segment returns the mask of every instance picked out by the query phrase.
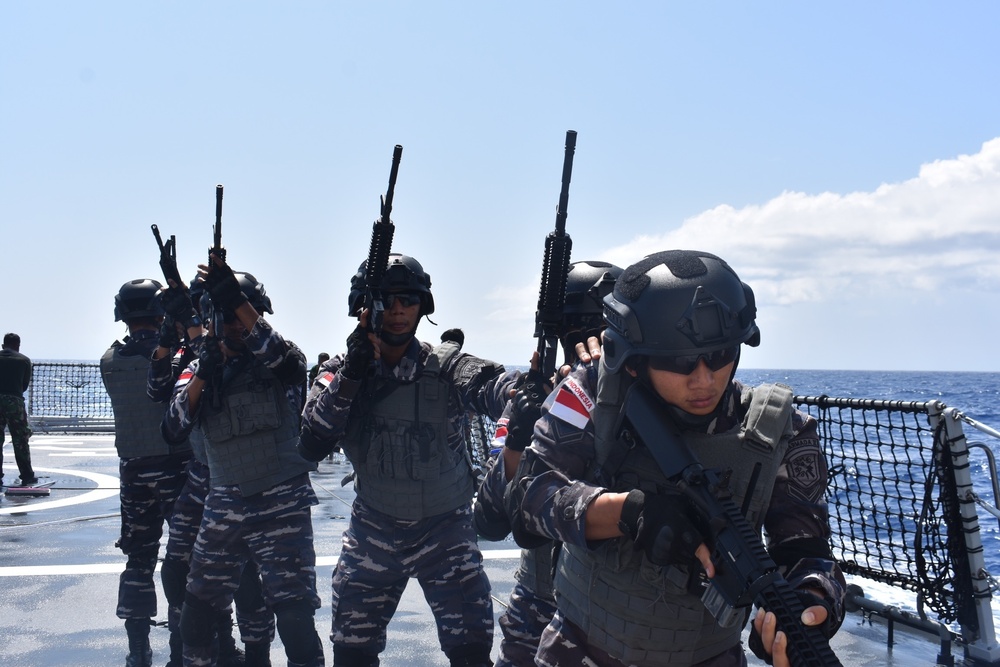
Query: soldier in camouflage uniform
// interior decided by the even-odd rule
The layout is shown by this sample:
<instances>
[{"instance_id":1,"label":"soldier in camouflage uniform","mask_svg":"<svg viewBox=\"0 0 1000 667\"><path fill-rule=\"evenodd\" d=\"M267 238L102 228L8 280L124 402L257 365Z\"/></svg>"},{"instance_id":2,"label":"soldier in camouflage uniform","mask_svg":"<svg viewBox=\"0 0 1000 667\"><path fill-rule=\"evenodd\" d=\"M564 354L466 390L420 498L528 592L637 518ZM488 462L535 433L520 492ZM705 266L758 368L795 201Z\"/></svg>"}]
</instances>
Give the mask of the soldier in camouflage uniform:
<instances>
[{"instance_id":1,"label":"soldier in camouflage uniform","mask_svg":"<svg viewBox=\"0 0 1000 667\"><path fill-rule=\"evenodd\" d=\"M2 453L5 427L9 429L14 450L15 460L19 470L21 484L34 484L38 481L33 471L28 441L32 433L28 422L23 394L27 390L32 378L32 364L28 357L20 353L20 337L14 333L8 333L4 336L2 349L0 349L0 485L2 485Z\"/></svg>"},{"instance_id":2,"label":"soldier in camouflage uniform","mask_svg":"<svg viewBox=\"0 0 1000 667\"><path fill-rule=\"evenodd\" d=\"M825 461L813 419L791 407L791 391L778 385L748 388L733 380L742 343L759 344L753 293L722 260L705 252L671 251L651 255L625 270L604 303L607 322L600 368L577 366L546 400L532 439L506 496L514 537L525 547L545 538L563 541L554 579L557 610L538 647L537 665L587 664L602 667L681 665L727 667L747 664L739 638L744 622L722 628L701 601L702 578L715 572L700 530L652 454L639 440L618 431L620 413L636 395L650 396L705 467L731 470L730 489L752 525L766 530L768 552L808 606L802 620L832 635L843 619L844 580L830 554ZM759 656L773 656L775 665L788 665L784 640L769 611L754 618L751 646Z\"/></svg>"},{"instance_id":3,"label":"soldier in camouflage uniform","mask_svg":"<svg viewBox=\"0 0 1000 667\"><path fill-rule=\"evenodd\" d=\"M154 573L162 534L184 482L192 450L184 437L170 444L159 433L164 407L146 397L146 382L151 356L158 343L162 311L159 299L160 282L148 279L137 279L124 284L115 297L115 319L128 325L129 334L123 342L115 341L102 357L100 364L103 383L111 399L115 422L115 444L120 460L121 537L117 545L128 558L120 579L117 615L124 620L129 642L129 653L126 660L126 667L149 667L152 657L148 637L152 617L156 615L157 600L154 585Z\"/></svg>"},{"instance_id":4,"label":"soldier in camouflage uniform","mask_svg":"<svg viewBox=\"0 0 1000 667\"><path fill-rule=\"evenodd\" d=\"M251 284L249 300L238 278L222 259L213 255L212 267L200 267L214 312L211 328L219 327L223 340L196 328L188 330L199 356L181 374L163 422L164 435L170 440L184 439L198 423L204 435L212 485L204 503L202 522L192 556L181 620L185 666L205 667L212 664L213 620L231 604L247 560L253 560L259 569L266 601L274 613L289 667L321 667L324 663L323 647L314 625L315 610L321 606L316 586L311 507L318 503L307 474L317 466L302 460L295 451L306 365L302 351L271 328L259 312L272 312L262 286L249 274L242 274Z\"/></svg>"},{"instance_id":5,"label":"soldier in camouflage uniform","mask_svg":"<svg viewBox=\"0 0 1000 667\"><path fill-rule=\"evenodd\" d=\"M475 523L478 533L487 540L500 541L510 534L510 522L504 506L504 493L517 468L523 451L530 442L535 422L540 414L540 405L547 391L538 391L539 384L550 390L552 379L535 377L538 370L534 367L498 422L493 445L499 449L477 494L474 509ZM556 608L552 588L553 552L559 548L557 543L548 540L533 549L523 549L507 607L498 620L503 637L495 667L521 667L533 664L542 632L552 619ZM565 287L565 301L559 335L566 365L571 366L580 361L587 363L600 357L599 336L605 325L602 315L603 297L610 293L621 268L604 262L582 261L571 264Z\"/></svg>"},{"instance_id":6,"label":"soldier in camouflage uniform","mask_svg":"<svg viewBox=\"0 0 1000 667\"><path fill-rule=\"evenodd\" d=\"M318 462L336 448L344 451L353 465L357 495L333 579L332 632L334 663L337 667L375 666L386 644L386 629L409 578L417 578L435 616L440 646L454 667L491 665L493 618L490 591L472 521L471 500L475 490L472 464L465 440L465 414L468 409L499 418L515 378L499 365L459 351L460 343L450 340L437 347L414 338L420 317L434 312L430 279L416 259L393 253L383 282L384 320L380 336L366 330L365 263L352 280L348 314L361 319L349 338L346 351L323 364L307 399L299 448L304 458Z\"/></svg>"},{"instance_id":7,"label":"soldier in camouflage uniform","mask_svg":"<svg viewBox=\"0 0 1000 667\"><path fill-rule=\"evenodd\" d=\"M163 588L168 604L171 657L166 667L180 667L182 663L183 642L180 631L180 620L191 556L203 516L204 503L210 487L210 476L204 434L196 424L189 435L193 456L189 464L185 484L176 502L169 524L169 535L161 570ZM258 570L252 560L247 562L235 596L237 620L246 649L246 656L237 646L234 638L231 609L227 607L216 616L213 650L217 644L217 667L268 667L271 642L274 634L274 617L263 598ZM161 295L166 314L161 330L158 348L154 351L147 380L147 393L155 402L166 403L170 399L180 374L196 356L188 345L181 345L180 332L185 332L187 339L201 335L202 319L199 310L204 289L200 280L192 280L189 291L172 283ZM255 286L243 274L237 273L244 295L251 298L256 296ZM263 305L261 310L269 310L269 306Z\"/></svg>"}]
</instances>

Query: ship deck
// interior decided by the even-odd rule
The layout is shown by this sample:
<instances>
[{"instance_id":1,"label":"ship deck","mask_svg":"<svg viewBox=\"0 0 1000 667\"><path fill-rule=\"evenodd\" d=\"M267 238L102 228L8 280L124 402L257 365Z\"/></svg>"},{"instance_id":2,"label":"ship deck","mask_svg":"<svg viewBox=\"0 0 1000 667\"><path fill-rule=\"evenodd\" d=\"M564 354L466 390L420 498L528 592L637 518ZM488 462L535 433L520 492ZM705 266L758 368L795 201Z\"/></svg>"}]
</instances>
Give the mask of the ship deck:
<instances>
[{"instance_id":1,"label":"ship deck","mask_svg":"<svg viewBox=\"0 0 1000 667\"><path fill-rule=\"evenodd\" d=\"M52 487L48 497L0 496L0 610L0 663L8 667L105 667L125 662L126 638L122 621L115 616L118 580L125 558L114 545L119 533L118 462L111 435L34 435L30 444L36 474ZM831 644L845 667L936 665L941 649L937 638L896 624L889 644L890 629L883 620L851 613ZM316 614L317 627L324 641L328 664L332 664L330 641L330 583L354 496L353 486L341 487L340 480L351 470L346 463L324 461L312 478L320 503L313 511L319 592L324 605ZM416 667L449 664L438 648L433 618L417 584L412 580L389 627L388 649L382 654L382 665ZM499 617L511 589L519 552L513 542L481 542L486 569L493 587L495 614ZM150 631L155 665L165 665L168 655L167 608L157 581L159 602L157 626ZM272 647L272 665L282 667L286 664L279 638ZM6 445L7 483L13 482L13 451ZM750 665L763 664L749 656ZM962 665L960 648L955 664ZM493 656L500 642L498 631Z\"/></svg>"}]
</instances>

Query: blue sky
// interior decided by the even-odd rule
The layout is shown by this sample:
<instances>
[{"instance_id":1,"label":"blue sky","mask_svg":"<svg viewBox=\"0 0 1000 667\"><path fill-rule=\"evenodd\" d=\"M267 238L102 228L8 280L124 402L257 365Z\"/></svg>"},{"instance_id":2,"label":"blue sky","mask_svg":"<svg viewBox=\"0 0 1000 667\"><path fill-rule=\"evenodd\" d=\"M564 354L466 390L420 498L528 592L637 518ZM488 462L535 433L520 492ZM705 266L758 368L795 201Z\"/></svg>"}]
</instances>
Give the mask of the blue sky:
<instances>
[{"instance_id":1,"label":"blue sky","mask_svg":"<svg viewBox=\"0 0 1000 667\"><path fill-rule=\"evenodd\" d=\"M225 184L224 239L232 266L261 278L276 308L269 320L313 360L320 351L338 352L354 323L346 313L350 276L365 257L395 143L404 146L394 204L395 249L420 259L432 278L439 328L423 323L418 334L432 341L447 327L464 327L468 351L509 364L525 364L535 346L532 332L544 238L554 225L566 129L579 132L567 220L575 260L606 259L624 266L653 251L679 247L712 251L727 259L757 294L762 346L743 355L749 368L1000 371L997 302L1000 278L1000 87L998 83L1000 4L992 2L684 3L662 2L39 2L0 3L0 250L1 329L22 334L22 351L37 359L96 359L125 328L113 320L113 294L132 277L160 277L151 224L176 237L182 273L191 277L210 244L216 183Z\"/></svg>"}]
</instances>

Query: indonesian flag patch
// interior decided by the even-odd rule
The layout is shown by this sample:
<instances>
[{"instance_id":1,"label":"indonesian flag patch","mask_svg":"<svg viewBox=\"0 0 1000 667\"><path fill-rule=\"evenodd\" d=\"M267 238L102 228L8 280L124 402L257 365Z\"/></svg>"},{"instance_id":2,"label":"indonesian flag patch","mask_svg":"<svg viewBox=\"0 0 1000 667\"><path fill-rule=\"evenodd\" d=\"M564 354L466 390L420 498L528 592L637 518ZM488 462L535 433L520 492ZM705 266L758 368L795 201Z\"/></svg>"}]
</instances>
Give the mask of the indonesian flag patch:
<instances>
[{"instance_id":1,"label":"indonesian flag patch","mask_svg":"<svg viewBox=\"0 0 1000 667\"><path fill-rule=\"evenodd\" d=\"M190 369L189 365L181 372L175 384L175 388L180 388L184 386L193 378L194 374Z\"/></svg>"},{"instance_id":2,"label":"indonesian flag patch","mask_svg":"<svg viewBox=\"0 0 1000 667\"><path fill-rule=\"evenodd\" d=\"M334 373L327 371L318 377L316 381L325 388L329 386L332 381L334 377Z\"/></svg>"},{"instance_id":3,"label":"indonesian flag patch","mask_svg":"<svg viewBox=\"0 0 1000 667\"><path fill-rule=\"evenodd\" d=\"M585 428L590 419L590 413L594 408L594 402L585 389L572 377L567 377L560 386L556 393L550 409L550 414L561 420L581 429Z\"/></svg>"},{"instance_id":4,"label":"indonesian flag patch","mask_svg":"<svg viewBox=\"0 0 1000 667\"><path fill-rule=\"evenodd\" d=\"M506 417L501 417L497 422L497 424L492 443L492 447L498 449L504 446L508 432L508 428L509 419Z\"/></svg>"}]
</instances>

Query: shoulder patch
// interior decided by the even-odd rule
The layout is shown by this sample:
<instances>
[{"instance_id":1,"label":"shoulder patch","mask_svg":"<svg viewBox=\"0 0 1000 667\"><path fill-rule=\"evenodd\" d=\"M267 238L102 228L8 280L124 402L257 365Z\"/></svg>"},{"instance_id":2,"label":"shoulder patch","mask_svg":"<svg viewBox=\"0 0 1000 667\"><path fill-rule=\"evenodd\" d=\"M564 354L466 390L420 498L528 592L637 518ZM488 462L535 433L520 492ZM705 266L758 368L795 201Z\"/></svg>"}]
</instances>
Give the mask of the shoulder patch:
<instances>
[{"instance_id":1,"label":"shoulder patch","mask_svg":"<svg viewBox=\"0 0 1000 667\"><path fill-rule=\"evenodd\" d=\"M585 388L578 383L573 377L567 377L560 385L553 398L550 410L551 415L580 429L584 428L590 420L590 414L594 408L594 401Z\"/></svg>"},{"instance_id":2,"label":"shoulder patch","mask_svg":"<svg viewBox=\"0 0 1000 667\"><path fill-rule=\"evenodd\" d=\"M334 377L334 373L328 371L321 374L316 378L315 382L319 384L325 388L329 386L332 381Z\"/></svg>"},{"instance_id":3,"label":"shoulder patch","mask_svg":"<svg viewBox=\"0 0 1000 667\"><path fill-rule=\"evenodd\" d=\"M187 384L193 378L194 374L188 365L184 370L181 371L175 384L175 389L181 388Z\"/></svg>"}]
</instances>

